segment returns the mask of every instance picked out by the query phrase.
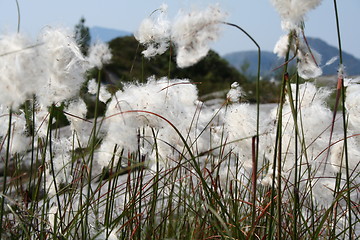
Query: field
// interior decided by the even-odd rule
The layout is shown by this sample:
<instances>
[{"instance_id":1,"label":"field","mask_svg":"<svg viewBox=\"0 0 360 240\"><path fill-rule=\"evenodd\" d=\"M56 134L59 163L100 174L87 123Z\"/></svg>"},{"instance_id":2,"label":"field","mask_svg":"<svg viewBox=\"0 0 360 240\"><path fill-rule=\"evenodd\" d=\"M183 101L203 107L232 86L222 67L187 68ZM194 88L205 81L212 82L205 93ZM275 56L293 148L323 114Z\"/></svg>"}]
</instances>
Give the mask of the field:
<instances>
[{"instance_id":1,"label":"field","mask_svg":"<svg viewBox=\"0 0 360 240\"><path fill-rule=\"evenodd\" d=\"M242 86L236 82L229 86L227 97L220 105L208 106L199 100L197 86L188 79L171 79L166 76L150 76L145 82L131 81L115 91L100 81L103 65L112 60L111 52L105 42L92 45L85 56L72 31L60 28L46 27L35 41L19 33L3 35L0 39L0 90L0 122L1 158L0 233L1 239L298 239L358 239L360 235L359 205L360 199L360 117L358 79L348 79L342 62L340 28L337 24L339 40L339 60L337 85L330 87L318 87L314 83L322 74L319 55L306 42L304 15L321 4L321 0L271 0L281 17L284 32L273 50L284 61L279 104L260 105L260 95L267 90L260 85L260 45L240 26L226 21L226 13L221 10L220 5L214 5L200 11L184 12L172 21L166 16L167 6L163 5L142 22L134 37L145 47L143 55L148 58L170 51L180 69L192 66L205 57L210 49L209 43L216 40L222 27L231 27L251 40L259 51L256 95L258 104L248 104ZM88 118L87 105L83 99L84 92L96 100L92 118ZM295 61L297 68L293 74L288 74L288 64ZM100 114L100 104L106 106L105 114ZM335 0L334 5L336 22L342 17L337 15ZM95 79L89 79L89 72L99 76ZM329 107L331 95L334 103Z\"/></svg>"}]
</instances>

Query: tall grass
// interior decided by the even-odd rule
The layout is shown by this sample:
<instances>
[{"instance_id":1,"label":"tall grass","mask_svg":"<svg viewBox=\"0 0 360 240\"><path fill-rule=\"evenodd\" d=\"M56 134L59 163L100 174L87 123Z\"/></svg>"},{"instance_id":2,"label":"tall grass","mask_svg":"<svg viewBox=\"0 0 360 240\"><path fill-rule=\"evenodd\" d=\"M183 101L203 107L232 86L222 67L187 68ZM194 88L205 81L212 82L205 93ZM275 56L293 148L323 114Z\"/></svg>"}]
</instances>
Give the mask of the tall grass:
<instances>
[{"instance_id":1,"label":"tall grass","mask_svg":"<svg viewBox=\"0 0 360 240\"><path fill-rule=\"evenodd\" d=\"M289 75L288 64L297 57L300 38L295 31L289 31L281 84L281 94L278 105L262 118L259 100L261 92L260 77L261 48L251 35L235 24L225 23L239 29L254 42L258 50L257 103L255 107L238 101L241 90L234 87L222 105L213 110L197 100L195 86L188 81L150 78L145 82L129 84L104 101L106 93L100 79L100 69L96 86L94 119L85 119L78 96L70 96L61 104L54 102L44 111L39 110L41 97L34 92L31 99L15 110L8 106L9 114L1 116L1 120L7 118L6 134L1 138L1 155L3 162L0 217L0 236L4 239L251 239L354 239L359 238L359 165L352 160L358 156L356 150L356 129L350 129L349 116L353 113L346 108L345 89L343 75L339 73L339 86L341 90L342 126L340 131L335 124L337 105L333 115L325 102L325 98L331 90L320 89L310 82L301 85L301 70ZM22 132L28 139L26 150L16 151L18 127L23 117L26 130ZM336 1L334 0L340 53L340 63L342 66L340 29ZM57 127L59 115L68 119L71 127ZM99 116L99 101L106 103L107 110L104 116ZM10 53L21 55L25 50Z\"/></svg>"}]
</instances>

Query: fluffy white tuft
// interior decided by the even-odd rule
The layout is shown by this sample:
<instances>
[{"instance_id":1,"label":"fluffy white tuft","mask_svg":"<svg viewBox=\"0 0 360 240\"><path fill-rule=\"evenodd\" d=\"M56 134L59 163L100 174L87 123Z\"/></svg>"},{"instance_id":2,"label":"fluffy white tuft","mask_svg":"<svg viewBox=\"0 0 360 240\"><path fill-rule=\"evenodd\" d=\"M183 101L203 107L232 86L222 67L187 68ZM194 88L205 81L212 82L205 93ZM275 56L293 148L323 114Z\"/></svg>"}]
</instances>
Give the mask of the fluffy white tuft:
<instances>
[{"instance_id":1,"label":"fluffy white tuft","mask_svg":"<svg viewBox=\"0 0 360 240\"><path fill-rule=\"evenodd\" d=\"M282 21L282 28L285 30L290 30L299 28L299 27L305 16L309 11L315 8L321 4L322 0L271 0L271 1L273 5L279 13L281 17Z\"/></svg>"},{"instance_id":2,"label":"fluffy white tuft","mask_svg":"<svg viewBox=\"0 0 360 240\"><path fill-rule=\"evenodd\" d=\"M322 70L320 66L321 60L321 55L316 51L310 48L306 43L304 39L300 38L293 34L293 39L291 43L289 41L289 35L284 35L276 42L274 49L274 53L278 55L278 57L285 57L289 49L294 55L295 53L298 61L297 68L300 77L307 79L314 78L318 77L322 75Z\"/></svg>"},{"instance_id":3,"label":"fluffy white tuft","mask_svg":"<svg viewBox=\"0 0 360 240\"><path fill-rule=\"evenodd\" d=\"M322 69L318 66L321 62L321 55L316 51L312 49L309 51L306 47L306 51L303 47L301 51L301 49L299 49L298 54L298 64L297 69L300 77L307 79L314 78L318 77L322 75Z\"/></svg>"},{"instance_id":4,"label":"fluffy white tuft","mask_svg":"<svg viewBox=\"0 0 360 240\"><path fill-rule=\"evenodd\" d=\"M231 88L227 94L227 97L228 101L233 102L239 102L240 98L245 95L245 94L240 86L238 82L234 82L233 84L232 82Z\"/></svg>"},{"instance_id":5,"label":"fluffy white tuft","mask_svg":"<svg viewBox=\"0 0 360 240\"><path fill-rule=\"evenodd\" d=\"M97 42L97 43L91 46L89 50L89 54L88 55L87 60L90 65L90 67L96 67L100 69L102 68L103 64L109 63L112 57L108 44L101 42Z\"/></svg>"},{"instance_id":6,"label":"fluffy white tuft","mask_svg":"<svg viewBox=\"0 0 360 240\"><path fill-rule=\"evenodd\" d=\"M75 100L71 101L65 110L66 114L67 113L72 115L66 115L67 118L70 123L70 127L73 135L74 135L74 143L75 147L86 147L89 140L89 133L86 129L86 125L84 124L84 120L86 116L87 111L87 107L84 101L80 98Z\"/></svg>"},{"instance_id":7,"label":"fluffy white tuft","mask_svg":"<svg viewBox=\"0 0 360 240\"><path fill-rule=\"evenodd\" d=\"M108 91L106 86L102 84L100 84L99 101L106 103L111 97L112 96L110 92ZM91 79L88 83L88 92L93 95L96 95L97 93L98 88L98 84L95 79Z\"/></svg>"},{"instance_id":8,"label":"fluffy white tuft","mask_svg":"<svg viewBox=\"0 0 360 240\"><path fill-rule=\"evenodd\" d=\"M26 151L31 145L31 139L27 136L26 121L25 116L23 112L16 113L12 113L12 119L11 124L12 126L10 138L10 153L14 154L17 153L22 153ZM3 141L8 137L9 115L9 108L2 105L0 105L0 138L2 142L0 146L0 153L6 152L6 146Z\"/></svg>"},{"instance_id":9,"label":"fluffy white tuft","mask_svg":"<svg viewBox=\"0 0 360 240\"><path fill-rule=\"evenodd\" d=\"M165 17L165 13L167 9L166 4L159 9L161 12L156 19L150 17L143 20L138 30L135 34L135 38L142 44L146 46L146 50L143 51L144 56L149 58L159 54L163 54L169 47L170 41L175 44L177 51L176 61L178 66L182 68L193 65L206 56L210 48L208 44L218 38L219 34L219 23L223 22L227 14L220 9L218 5L208 7L208 8L203 11L180 12L172 25Z\"/></svg>"},{"instance_id":10,"label":"fluffy white tuft","mask_svg":"<svg viewBox=\"0 0 360 240\"><path fill-rule=\"evenodd\" d=\"M256 110L248 104L234 104L230 105L225 114L224 119L224 127L227 134L227 138L230 143L228 146L232 148L235 153L238 154L239 159L246 168L250 168L252 163L252 137L256 135Z\"/></svg>"},{"instance_id":11,"label":"fluffy white tuft","mask_svg":"<svg viewBox=\"0 0 360 240\"><path fill-rule=\"evenodd\" d=\"M209 43L216 40L219 36L219 29L220 31L219 23L223 22L227 14L220 9L218 5L210 6L203 11L181 12L174 23L172 29L172 40L175 44L177 49L177 65L182 68L190 66L196 63L204 57L206 56L210 48Z\"/></svg>"},{"instance_id":12,"label":"fluffy white tuft","mask_svg":"<svg viewBox=\"0 0 360 240\"><path fill-rule=\"evenodd\" d=\"M354 85L349 85L346 90L346 94L345 105L347 112L348 116L349 126L352 130L356 130L359 131L360 129L360 85L356 84L352 84Z\"/></svg>"},{"instance_id":13,"label":"fluffy white tuft","mask_svg":"<svg viewBox=\"0 0 360 240\"><path fill-rule=\"evenodd\" d=\"M36 73L39 68L38 64L43 64L38 62L37 56L38 54L37 47L33 47L33 42L25 36L21 34L12 34L0 36L0 59L0 88L1 92L0 97L0 104L16 109L27 99L34 93L39 86L38 84L38 78L36 78ZM28 82L32 82L32 84L27 84Z\"/></svg>"},{"instance_id":14,"label":"fluffy white tuft","mask_svg":"<svg viewBox=\"0 0 360 240\"><path fill-rule=\"evenodd\" d=\"M100 149L100 165L106 166L109 162L114 151L115 144L121 149L131 152L137 151L140 147L142 154L149 154L153 151L152 142L152 133L151 128L155 129L158 141L158 154L164 159L174 151L168 145L178 148L183 145L178 135L167 121L171 122L183 134L187 134L191 126L191 122L196 109L197 91L195 86L190 84L188 80L169 80L165 78L158 80L154 78L150 78L148 83L139 85L132 84L125 86L124 90L116 93L115 96L109 104L106 114L107 119L103 122L107 130L107 134ZM138 145L141 140L141 146Z\"/></svg>"},{"instance_id":15,"label":"fluffy white tuft","mask_svg":"<svg viewBox=\"0 0 360 240\"><path fill-rule=\"evenodd\" d=\"M88 81L88 86L87 84L88 89L88 93L92 94L93 95L97 93L98 85L96 81L96 79L92 79Z\"/></svg>"},{"instance_id":16,"label":"fluffy white tuft","mask_svg":"<svg viewBox=\"0 0 360 240\"><path fill-rule=\"evenodd\" d=\"M138 30L134 35L139 42L148 48L142 52L145 57L149 58L159 54L160 55L164 53L169 46L171 22L166 19L166 15L167 5L163 4L159 10L161 11L157 18L154 19L150 17L147 18L142 21Z\"/></svg>"},{"instance_id":17,"label":"fluffy white tuft","mask_svg":"<svg viewBox=\"0 0 360 240\"><path fill-rule=\"evenodd\" d=\"M44 106L49 106L53 103L58 103L71 98L78 94L79 91L84 80L84 75L87 68L85 68L85 60L75 40L71 31L64 29L45 28L39 38L39 42L44 44L41 47L41 56L43 60L44 68L44 75L42 81L41 80L42 85L38 86L37 99L40 104Z\"/></svg>"},{"instance_id":18,"label":"fluffy white tuft","mask_svg":"<svg viewBox=\"0 0 360 240\"><path fill-rule=\"evenodd\" d=\"M280 58L285 57L289 48L289 39L288 35L284 35L280 37L280 38L275 45L273 52Z\"/></svg>"}]
</instances>

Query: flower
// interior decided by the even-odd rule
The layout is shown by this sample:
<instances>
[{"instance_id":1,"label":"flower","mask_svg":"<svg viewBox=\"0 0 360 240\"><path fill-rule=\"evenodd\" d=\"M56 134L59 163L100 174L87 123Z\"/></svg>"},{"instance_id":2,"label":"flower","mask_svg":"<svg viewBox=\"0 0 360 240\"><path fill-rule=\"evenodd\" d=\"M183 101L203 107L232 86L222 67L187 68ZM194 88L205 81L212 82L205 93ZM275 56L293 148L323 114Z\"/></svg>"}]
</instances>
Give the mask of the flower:
<instances>
[{"instance_id":1,"label":"flower","mask_svg":"<svg viewBox=\"0 0 360 240\"><path fill-rule=\"evenodd\" d=\"M44 106L49 106L53 103L58 103L71 98L78 94L79 91L84 80L84 75L87 69L85 63L86 62L75 40L72 32L66 29L58 28L59 29L51 28L46 28L40 35L39 42L44 44L41 47L40 57L42 68L41 80L37 88L37 101Z\"/></svg>"},{"instance_id":2,"label":"flower","mask_svg":"<svg viewBox=\"0 0 360 240\"><path fill-rule=\"evenodd\" d=\"M256 135L256 125L253 123L256 123L256 110L248 104L240 103L235 103L237 104L230 105L227 110L224 117L224 129L227 134L227 139L230 143L229 145L233 150L234 152L238 154L239 159L246 169L252 167L252 156L251 146L252 142L251 137Z\"/></svg>"},{"instance_id":3,"label":"flower","mask_svg":"<svg viewBox=\"0 0 360 240\"><path fill-rule=\"evenodd\" d=\"M93 95L97 93L98 85L95 79L91 79L91 81L90 79L87 86L88 88L88 93L92 94Z\"/></svg>"},{"instance_id":4,"label":"flower","mask_svg":"<svg viewBox=\"0 0 360 240\"><path fill-rule=\"evenodd\" d=\"M360 85L356 84L351 84L353 85L349 85L346 89L346 94L345 105L347 112L348 116L349 128L352 130L359 131L360 127L360 104L359 106L360 98Z\"/></svg>"},{"instance_id":5,"label":"flower","mask_svg":"<svg viewBox=\"0 0 360 240\"><path fill-rule=\"evenodd\" d=\"M53 103L58 103L71 98L77 94L84 80L84 74L89 67L85 65L85 60L80 51L71 31L61 28L46 28L40 35L37 42L32 41L28 38L21 34L4 35L0 39L0 54L2 54L0 61L0 69L2 73L0 77L0 89L2 93L0 97L0 104L16 109L26 100L36 95L37 102L44 107L50 106Z\"/></svg>"},{"instance_id":6,"label":"flower","mask_svg":"<svg viewBox=\"0 0 360 240\"><path fill-rule=\"evenodd\" d=\"M171 38L177 49L177 58L176 56L177 65L182 68L190 66L196 63L204 57L205 57L210 49L208 43L217 39L219 35L219 23L223 22L227 14L220 9L218 5L210 6L203 11L194 11L189 13L181 12L178 16L172 27Z\"/></svg>"},{"instance_id":7,"label":"flower","mask_svg":"<svg viewBox=\"0 0 360 240\"><path fill-rule=\"evenodd\" d=\"M143 20L140 25L139 30L135 33L135 37L139 42L148 48L142 52L144 56L148 58L153 57L158 54L160 55L164 53L168 49L169 45L170 37L170 22L166 18L167 5L163 4L160 9L160 15L155 19L149 17Z\"/></svg>"},{"instance_id":8,"label":"flower","mask_svg":"<svg viewBox=\"0 0 360 240\"><path fill-rule=\"evenodd\" d=\"M71 101L65 110L67 119L70 123L70 127L72 132L72 134L71 138L73 138L73 134L75 136L75 140L74 143L75 147L83 147L87 146L88 140L89 140L88 131L86 131L88 126L84 120L86 116L87 111L87 107L84 101L80 98L77 99L72 101Z\"/></svg>"},{"instance_id":9,"label":"flower","mask_svg":"<svg viewBox=\"0 0 360 240\"><path fill-rule=\"evenodd\" d=\"M319 53L312 49L304 48L298 50L298 63L297 68L299 76L305 79L315 78L321 76L322 74L322 70L318 65L321 61L321 56Z\"/></svg>"},{"instance_id":10,"label":"flower","mask_svg":"<svg viewBox=\"0 0 360 240\"><path fill-rule=\"evenodd\" d=\"M93 67L102 68L103 64L109 63L112 57L108 44L101 42L97 42L97 43L91 46L89 50L89 53L87 59L90 65L90 67Z\"/></svg>"},{"instance_id":11,"label":"flower","mask_svg":"<svg viewBox=\"0 0 360 240\"><path fill-rule=\"evenodd\" d=\"M137 32L135 33L135 37L139 42L148 48L142 52L144 56L149 58L158 54L162 54L168 49L170 41L174 43L177 51L176 61L178 66L182 68L190 66L196 63L206 56L210 48L208 44L218 38L219 34L219 23L223 22L227 14L220 9L218 5L208 7L205 11L180 12L172 26L169 20L165 20L165 13L167 9L167 5L163 5L160 9L162 13L155 20L149 17L143 20Z\"/></svg>"},{"instance_id":12,"label":"flower","mask_svg":"<svg viewBox=\"0 0 360 240\"><path fill-rule=\"evenodd\" d=\"M238 82L235 82L231 84L231 88L227 94L227 98L229 101L234 103L239 101L241 96L244 96L244 93Z\"/></svg>"},{"instance_id":13,"label":"flower","mask_svg":"<svg viewBox=\"0 0 360 240\"><path fill-rule=\"evenodd\" d=\"M11 34L7 35L0 36L0 72L1 70L0 79L0 88L1 92L0 97L0 104L16 109L27 99L31 97L38 85L36 83L37 79L35 76L35 69L38 69L36 62L37 51L37 47L31 47L33 44L31 40L22 34ZM32 84L27 84L27 82L32 82Z\"/></svg>"},{"instance_id":14,"label":"flower","mask_svg":"<svg viewBox=\"0 0 360 240\"><path fill-rule=\"evenodd\" d=\"M105 85L101 84L100 87L99 97L99 101L106 103L111 97L111 93L109 93ZM97 94L98 85L95 79L91 79L88 83L88 92L93 95Z\"/></svg>"},{"instance_id":15,"label":"flower","mask_svg":"<svg viewBox=\"0 0 360 240\"><path fill-rule=\"evenodd\" d=\"M130 152L136 151L140 148L142 155L150 154L153 150L153 144L151 127L156 131L157 145L157 154L164 159L174 151L170 146L182 147L183 145L178 135L165 119L172 123L178 130L184 134L190 135L190 130L196 108L197 92L196 87L187 80L171 80L164 78L157 80L151 76L146 84L129 84L125 86L123 91L118 91L108 105L106 113L106 119L103 123L107 133L100 148L99 165L106 166L114 153L114 146L119 146L117 154L123 149ZM139 146L139 136L143 143ZM142 129L140 133L138 129ZM148 114L150 112L155 114Z\"/></svg>"},{"instance_id":16,"label":"flower","mask_svg":"<svg viewBox=\"0 0 360 240\"><path fill-rule=\"evenodd\" d=\"M304 39L300 38L295 34L293 34L293 39L291 43L289 41L289 35L284 35L279 39L275 45L273 52L279 56L277 57L285 57L289 49L295 54L298 60L297 68L299 76L305 79L315 78L322 75L322 70L319 65L321 61L321 55L316 51L310 48L307 44Z\"/></svg>"},{"instance_id":17,"label":"flower","mask_svg":"<svg viewBox=\"0 0 360 240\"><path fill-rule=\"evenodd\" d=\"M298 29L304 19L304 17L308 11L309 11L315 8L321 4L322 0L271 0L271 2L279 13L282 19L282 28L285 30L289 30Z\"/></svg>"},{"instance_id":18,"label":"flower","mask_svg":"<svg viewBox=\"0 0 360 240\"><path fill-rule=\"evenodd\" d=\"M281 36L279 40L276 43L273 52L280 58L285 57L287 53L289 46L289 37L286 33L286 35Z\"/></svg>"},{"instance_id":19,"label":"flower","mask_svg":"<svg viewBox=\"0 0 360 240\"><path fill-rule=\"evenodd\" d=\"M18 113L12 113L11 129L10 140L11 138L10 146L10 150L13 154L18 153L22 153L26 151L31 145L31 139L27 136L26 131L27 131L26 126L26 120L25 115L22 111ZM9 116L9 108L4 106L5 105L0 105L0 139L4 140L8 136ZM0 153L6 152L6 147L2 144L0 147Z\"/></svg>"}]
</instances>

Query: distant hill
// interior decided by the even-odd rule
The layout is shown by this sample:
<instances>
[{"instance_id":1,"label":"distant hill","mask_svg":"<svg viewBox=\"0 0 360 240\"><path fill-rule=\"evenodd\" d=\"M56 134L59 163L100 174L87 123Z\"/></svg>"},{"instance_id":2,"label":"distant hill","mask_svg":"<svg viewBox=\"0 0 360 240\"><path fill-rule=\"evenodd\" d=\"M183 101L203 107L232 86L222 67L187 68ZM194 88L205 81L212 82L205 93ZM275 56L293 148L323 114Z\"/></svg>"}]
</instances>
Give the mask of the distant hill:
<instances>
[{"instance_id":1,"label":"distant hill","mask_svg":"<svg viewBox=\"0 0 360 240\"><path fill-rule=\"evenodd\" d=\"M125 31L118 30L114 29L107 28L95 26L90 28L91 42L93 43L97 41L108 42L118 37L128 36L132 35L132 33Z\"/></svg>"},{"instance_id":2,"label":"distant hill","mask_svg":"<svg viewBox=\"0 0 360 240\"><path fill-rule=\"evenodd\" d=\"M143 48L133 36L126 36L113 39L109 42L109 46L113 54L112 62L106 65L104 68L106 72L105 81L113 85L120 85L125 82L134 81L143 81L154 74L157 78L167 76L171 78L188 78L195 82L201 96L216 91L225 90L229 90L232 83L237 81L241 84L246 84L246 78L241 74L224 59L220 57L216 52L210 51L208 55L198 63L193 66L184 69L178 68L175 62L174 55L169 56L174 51L168 51L160 56L156 56L150 59L143 58L141 53Z\"/></svg>"},{"instance_id":3,"label":"distant hill","mask_svg":"<svg viewBox=\"0 0 360 240\"><path fill-rule=\"evenodd\" d=\"M241 72L246 75L251 75L256 76L257 72L258 56L258 51L239 51L241 52L236 52L224 55L224 57L230 64ZM261 75L271 75L273 69L281 64L281 62L276 55L271 52L265 51L261 51Z\"/></svg>"},{"instance_id":4,"label":"distant hill","mask_svg":"<svg viewBox=\"0 0 360 240\"><path fill-rule=\"evenodd\" d=\"M257 51L241 51L224 55L224 58L233 66L239 70L244 73L244 69L246 70L245 74L250 75L256 75L257 71ZM328 44L324 41L320 39L308 37L307 39L310 47L319 52L322 56L322 60L321 65L324 65L327 61L336 56L338 56L339 52L337 48ZM274 53L267 51L262 51L261 56L261 74L264 76L273 74L272 70L282 64L283 60L278 58ZM348 75L360 75L360 59L355 58L354 56L348 53L343 52L343 62L346 67L346 71ZM324 67L323 68L323 75L332 75L336 74L337 67L339 63L339 59L332 64Z\"/></svg>"},{"instance_id":5,"label":"distant hill","mask_svg":"<svg viewBox=\"0 0 360 240\"><path fill-rule=\"evenodd\" d=\"M327 43L320 39L316 38L309 38L308 41L310 46L314 49L318 51L322 56L322 64L324 64L334 56L338 56L339 52L338 48L328 45ZM343 50L343 62L346 68L346 73L351 76L352 75L360 75L360 59L356 58L350 53L344 52ZM323 69L324 75L331 75L336 74L338 63L339 65L339 60L337 60L334 64L327 66L326 65Z\"/></svg>"}]
</instances>

